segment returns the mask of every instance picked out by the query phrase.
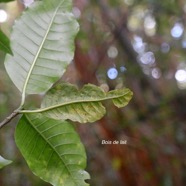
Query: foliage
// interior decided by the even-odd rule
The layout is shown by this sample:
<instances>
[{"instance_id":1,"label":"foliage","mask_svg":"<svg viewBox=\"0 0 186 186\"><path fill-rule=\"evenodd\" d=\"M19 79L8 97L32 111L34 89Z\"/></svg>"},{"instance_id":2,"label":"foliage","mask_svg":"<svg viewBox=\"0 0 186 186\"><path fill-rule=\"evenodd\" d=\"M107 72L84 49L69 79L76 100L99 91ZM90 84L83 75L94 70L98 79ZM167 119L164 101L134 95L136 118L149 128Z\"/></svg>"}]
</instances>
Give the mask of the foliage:
<instances>
[{"instance_id":1,"label":"foliage","mask_svg":"<svg viewBox=\"0 0 186 186\"><path fill-rule=\"evenodd\" d=\"M12 51L11 51L9 38L0 30L0 50L4 51L6 53L12 54Z\"/></svg>"},{"instance_id":2,"label":"foliage","mask_svg":"<svg viewBox=\"0 0 186 186\"><path fill-rule=\"evenodd\" d=\"M13 31L11 37L11 47L13 51L14 55L13 56L7 55L5 62L5 66L8 73L14 83L21 92L22 94L22 104L24 104L25 94L36 94L46 92L52 85L55 82L59 79L64 72L66 67L70 62L73 58L73 53L74 49L73 40L78 30L78 25L70 12L72 6L69 0L67 1L58 1L60 0L48 1L46 0L41 2L35 2L28 10L23 13L22 17L18 20L14 26Z\"/></svg>"},{"instance_id":3,"label":"foliage","mask_svg":"<svg viewBox=\"0 0 186 186\"><path fill-rule=\"evenodd\" d=\"M90 185L96 186L101 185L115 186L132 185L139 186L144 185L181 186L186 184L186 168L185 164L186 150L186 130L185 126L186 120L186 54L185 50L186 46L186 1L180 0L121 0L97 0L93 1L73 0L73 12L81 27L76 38L76 47L74 59L61 79L79 86L79 90L84 84L89 83L98 85L106 91L121 87L129 87L135 95L129 105L123 109L119 109L110 101L103 102L107 112L104 117L93 124L75 124L76 128L86 148L87 158L87 170L91 176ZM0 152L5 158L17 160L10 165L0 170L0 185L7 186L11 185L18 186L23 185L50 186L34 175L28 168L14 144L13 131L19 117L18 117L0 131ZM4 52L0 53L0 116L1 120L19 104L20 96L4 70ZM8 20L0 25L5 34L9 35L14 20L18 13L23 11L22 2L28 2L28 0L18 0L11 3L0 5L8 14ZM30 110L41 109L40 104L44 94L27 96L24 108ZM127 140L127 145L103 145L101 140ZM110 79L110 75L115 75L115 79ZM110 70L114 70L114 74L109 74Z\"/></svg>"},{"instance_id":4,"label":"foliage","mask_svg":"<svg viewBox=\"0 0 186 186\"><path fill-rule=\"evenodd\" d=\"M15 0L0 0L0 3L6 2L10 2Z\"/></svg>"},{"instance_id":5,"label":"foliage","mask_svg":"<svg viewBox=\"0 0 186 186\"><path fill-rule=\"evenodd\" d=\"M0 158L0 169L7 165L9 165L12 161L4 159L1 155Z\"/></svg>"},{"instance_id":6,"label":"foliage","mask_svg":"<svg viewBox=\"0 0 186 186\"><path fill-rule=\"evenodd\" d=\"M32 113L39 112L43 114L44 116L52 118L58 120L66 120L68 119L73 121L77 121L81 123L93 122L98 120L102 118L106 112L101 102L105 100L111 99L113 101L114 105L120 108L126 106L131 98L132 94L130 90L125 88L116 90L109 91L108 93L104 92L101 88L91 84L85 85L79 92L74 85L70 84L62 83L49 90L44 98L40 109L31 111L24 110L19 112L24 113Z\"/></svg>"},{"instance_id":7,"label":"foliage","mask_svg":"<svg viewBox=\"0 0 186 186\"><path fill-rule=\"evenodd\" d=\"M10 39L11 43L12 56L9 49L5 61L5 67L9 76L21 93L21 102L19 107L8 117L0 124L0 128L2 127L19 114L23 114L17 125L15 135L15 140L17 145L27 162L31 170L42 179L54 185L58 186L89 185L84 181L89 178L89 174L84 170L86 166L86 156L84 148L77 134L71 124L66 119L83 123L96 121L103 117L105 113L105 109L101 102L110 99L113 101L114 105L120 108L126 106L132 97L132 92L128 89L124 89L113 90L106 93L100 88L94 85L87 84L79 91L72 84L60 84L54 85L64 73L67 66L72 60L74 55L74 40L79 28L78 24L72 13L72 4L71 0L62 1L60 0L45 0L41 1L37 1L30 6L15 23ZM32 94L40 94L44 94L44 98L40 109L29 110L28 107L25 111L26 96ZM3 50L10 45L7 39L4 43L5 46Z\"/></svg>"},{"instance_id":8,"label":"foliage","mask_svg":"<svg viewBox=\"0 0 186 186\"><path fill-rule=\"evenodd\" d=\"M86 165L86 157L84 147L80 141L79 137L70 123L65 121L58 121L44 117L40 114L33 114L31 115L23 115L18 124L16 129L15 136L16 143L21 151L29 166L33 172L44 180L53 184L54 185L61 185L70 186L81 185L83 186L88 185L83 180L90 178L87 172L83 171Z\"/></svg>"}]
</instances>

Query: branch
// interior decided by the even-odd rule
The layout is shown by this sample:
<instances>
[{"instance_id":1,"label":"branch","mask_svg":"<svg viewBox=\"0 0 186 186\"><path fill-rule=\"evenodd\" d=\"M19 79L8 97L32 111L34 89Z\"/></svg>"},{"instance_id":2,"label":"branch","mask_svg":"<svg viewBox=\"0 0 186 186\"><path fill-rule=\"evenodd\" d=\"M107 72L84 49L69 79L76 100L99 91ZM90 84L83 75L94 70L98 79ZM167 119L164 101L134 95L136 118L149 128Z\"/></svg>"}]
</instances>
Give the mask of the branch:
<instances>
[{"instance_id":1,"label":"branch","mask_svg":"<svg viewBox=\"0 0 186 186\"><path fill-rule=\"evenodd\" d=\"M18 112L21 110L18 109L14 111L13 112L12 114L11 114L3 120L0 124L0 129L5 125L7 124L14 118L21 113Z\"/></svg>"}]
</instances>

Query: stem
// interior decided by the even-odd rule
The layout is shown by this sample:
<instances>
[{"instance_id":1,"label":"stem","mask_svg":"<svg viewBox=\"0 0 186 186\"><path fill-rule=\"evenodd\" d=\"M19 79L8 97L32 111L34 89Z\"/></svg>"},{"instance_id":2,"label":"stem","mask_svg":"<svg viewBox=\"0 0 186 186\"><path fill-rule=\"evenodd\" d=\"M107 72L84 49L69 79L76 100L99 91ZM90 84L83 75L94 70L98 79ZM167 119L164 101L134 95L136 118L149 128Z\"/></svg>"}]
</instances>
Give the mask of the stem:
<instances>
[{"instance_id":1,"label":"stem","mask_svg":"<svg viewBox=\"0 0 186 186\"><path fill-rule=\"evenodd\" d=\"M15 111L14 110L12 114L11 114L3 120L0 124L0 129L5 125L7 124L14 118L21 113L18 112L21 110L17 109Z\"/></svg>"},{"instance_id":2,"label":"stem","mask_svg":"<svg viewBox=\"0 0 186 186\"><path fill-rule=\"evenodd\" d=\"M20 107L21 108L22 108L25 102L25 94L23 92L22 97Z\"/></svg>"}]
</instances>

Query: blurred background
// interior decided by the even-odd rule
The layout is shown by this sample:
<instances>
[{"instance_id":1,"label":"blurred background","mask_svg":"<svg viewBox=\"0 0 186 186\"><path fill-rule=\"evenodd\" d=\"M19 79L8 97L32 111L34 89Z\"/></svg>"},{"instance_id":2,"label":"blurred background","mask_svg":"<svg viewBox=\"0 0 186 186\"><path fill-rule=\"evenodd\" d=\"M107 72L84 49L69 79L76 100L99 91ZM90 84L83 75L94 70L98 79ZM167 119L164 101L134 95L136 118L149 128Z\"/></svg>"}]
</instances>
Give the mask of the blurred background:
<instances>
[{"instance_id":1,"label":"blurred background","mask_svg":"<svg viewBox=\"0 0 186 186\"><path fill-rule=\"evenodd\" d=\"M122 109L118 109L110 102L105 103L107 110L106 116L96 123L88 124L75 124L85 146L87 154L87 171L91 174L90 186L184 186L186 182L186 29L186 1L180 0L74 0L73 12L80 24L80 31L76 39L76 45L75 58L61 79L81 86L87 83L92 83L100 86L107 91L117 88L128 87L133 91L134 95L128 106ZM15 119L0 131L0 154L8 159L15 160L12 164L0 170L0 186L46 186L50 184L45 183L31 173L15 145L13 136L17 120ZM0 51L0 120L2 120L18 106L20 101L20 94L9 78L5 71L3 62L5 54ZM0 28L9 36L15 19L19 16L24 9L32 0L21 0L5 4L0 2ZM102 145L102 140L126 140L128 144L108 145ZM38 100L33 95L29 100Z\"/></svg>"}]
</instances>

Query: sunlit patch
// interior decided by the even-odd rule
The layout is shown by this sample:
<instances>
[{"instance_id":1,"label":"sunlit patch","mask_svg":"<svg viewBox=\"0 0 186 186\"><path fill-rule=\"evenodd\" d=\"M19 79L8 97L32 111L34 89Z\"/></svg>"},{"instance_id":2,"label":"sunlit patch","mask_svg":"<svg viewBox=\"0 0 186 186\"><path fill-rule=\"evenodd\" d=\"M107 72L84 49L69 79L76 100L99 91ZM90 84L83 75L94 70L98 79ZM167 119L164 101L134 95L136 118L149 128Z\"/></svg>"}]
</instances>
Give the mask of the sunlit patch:
<instances>
[{"instance_id":1,"label":"sunlit patch","mask_svg":"<svg viewBox=\"0 0 186 186\"><path fill-rule=\"evenodd\" d=\"M145 32L148 36L152 36L155 35L156 31L156 22L153 16L151 15L147 15L144 20L144 28Z\"/></svg>"},{"instance_id":2,"label":"sunlit patch","mask_svg":"<svg viewBox=\"0 0 186 186\"><path fill-rule=\"evenodd\" d=\"M118 74L118 72L116 68L110 68L107 72L107 76L110 77L108 78L112 80L117 78Z\"/></svg>"},{"instance_id":3,"label":"sunlit patch","mask_svg":"<svg viewBox=\"0 0 186 186\"><path fill-rule=\"evenodd\" d=\"M153 18L150 14L149 16L146 16L144 22L144 26L148 29L153 29L156 25L156 23L154 17Z\"/></svg>"},{"instance_id":4,"label":"sunlit patch","mask_svg":"<svg viewBox=\"0 0 186 186\"><path fill-rule=\"evenodd\" d=\"M145 14L145 8L142 6L136 6L138 7L134 8L130 16L128 17L127 26L130 31L134 31L141 30L143 27L143 21Z\"/></svg>"},{"instance_id":5,"label":"sunlit patch","mask_svg":"<svg viewBox=\"0 0 186 186\"><path fill-rule=\"evenodd\" d=\"M0 23L6 22L6 21L8 17L8 16L5 10L0 9Z\"/></svg>"},{"instance_id":6,"label":"sunlit patch","mask_svg":"<svg viewBox=\"0 0 186 186\"><path fill-rule=\"evenodd\" d=\"M164 53L168 53L170 50L170 45L167 43L162 43L161 46L161 52Z\"/></svg>"},{"instance_id":7,"label":"sunlit patch","mask_svg":"<svg viewBox=\"0 0 186 186\"><path fill-rule=\"evenodd\" d=\"M159 68L153 68L151 73L153 78L155 79L159 79L161 76L161 72Z\"/></svg>"},{"instance_id":8,"label":"sunlit patch","mask_svg":"<svg viewBox=\"0 0 186 186\"><path fill-rule=\"evenodd\" d=\"M118 55L118 51L116 47L114 46L110 46L107 52L108 57L112 58L116 58Z\"/></svg>"},{"instance_id":9,"label":"sunlit patch","mask_svg":"<svg viewBox=\"0 0 186 186\"><path fill-rule=\"evenodd\" d=\"M75 17L76 18L80 18L81 14L81 12L79 8L75 7L74 6L72 11Z\"/></svg>"},{"instance_id":10,"label":"sunlit patch","mask_svg":"<svg viewBox=\"0 0 186 186\"><path fill-rule=\"evenodd\" d=\"M155 58L154 53L149 51L150 52L147 52L139 56L139 59L142 64L147 65L151 65L155 63Z\"/></svg>"},{"instance_id":11,"label":"sunlit patch","mask_svg":"<svg viewBox=\"0 0 186 186\"><path fill-rule=\"evenodd\" d=\"M171 30L171 33L172 37L176 38L177 39L181 37L184 31L184 27L182 23L175 23L175 24Z\"/></svg>"}]
</instances>

